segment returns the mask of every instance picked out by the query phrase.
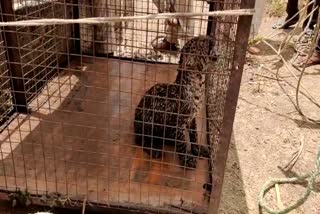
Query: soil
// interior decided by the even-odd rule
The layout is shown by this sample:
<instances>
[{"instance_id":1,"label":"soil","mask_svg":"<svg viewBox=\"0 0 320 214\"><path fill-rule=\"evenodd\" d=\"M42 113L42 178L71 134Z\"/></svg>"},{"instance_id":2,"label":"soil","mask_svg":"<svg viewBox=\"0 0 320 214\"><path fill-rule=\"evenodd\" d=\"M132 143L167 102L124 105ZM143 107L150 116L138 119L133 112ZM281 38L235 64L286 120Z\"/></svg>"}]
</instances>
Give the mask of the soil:
<instances>
[{"instance_id":1,"label":"soil","mask_svg":"<svg viewBox=\"0 0 320 214\"><path fill-rule=\"evenodd\" d=\"M297 82L271 49L266 45L261 43L255 47L260 48L260 53L253 55L248 54L241 85L231 145L226 169L220 213L236 214L249 213L259 213L258 204L258 195L265 183L271 178L283 178L297 174L301 175L310 172L315 169L315 162L320 140L320 126L304 119L295 108L295 90ZM302 83L309 92L319 103L320 97L318 84L320 80L320 65L307 68ZM320 214L320 199L319 188L315 189L304 205L289 213L298 214ZM304 194L305 187L298 185L294 186L286 185L280 187L281 200L285 206L295 201ZM299 99L302 110L308 116L320 120L320 109L313 104L300 94ZM277 167L286 165L291 160L291 155L299 149L301 138L304 138L304 146L302 154L290 173L284 173ZM264 37L273 31L272 26L278 19L266 17L263 21L260 34ZM289 47L282 54L287 61L291 70L299 77L300 72L289 63L296 51ZM269 206L278 210L275 190L273 188L266 197ZM268 40L273 46L278 47L285 35ZM277 75L281 81L276 80ZM267 69L262 69L261 65Z\"/></svg>"}]
</instances>

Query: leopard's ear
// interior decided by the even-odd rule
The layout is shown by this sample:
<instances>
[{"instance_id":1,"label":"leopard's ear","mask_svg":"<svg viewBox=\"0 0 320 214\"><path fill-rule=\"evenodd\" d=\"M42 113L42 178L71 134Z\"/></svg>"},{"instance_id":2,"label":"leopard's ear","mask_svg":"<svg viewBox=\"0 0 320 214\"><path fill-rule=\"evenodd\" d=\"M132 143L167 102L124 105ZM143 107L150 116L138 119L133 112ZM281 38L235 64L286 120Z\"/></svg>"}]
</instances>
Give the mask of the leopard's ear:
<instances>
[{"instance_id":1,"label":"leopard's ear","mask_svg":"<svg viewBox=\"0 0 320 214\"><path fill-rule=\"evenodd\" d=\"M209 48L209 53L207 54L210 54L212 49L214 49L215 43L213 39L211 38L209 38L209 46L208 44Z\"/></svg>"},{"instance_id":2,"label":"leopard's ear","mask_svg":"<svg viewBox=\"0 0 320 214\"><path fill-rule=\"evenodd\" d=\"M179 65L181 65L183 67L187 67L189 62L188 61L190 57L187 56L191 54L190 52L190 48L189 45L185 44L183 48L182 48L180 52Z\"/></svg>"},{"instance_id":3,"label":"leopard's ear","mask_svg":"<svg viewBox=\"0 0 320 214\"><path fill-rule=\"evenodd\" d=\"M178 64L181 65L183 60L183 58L182 60L183 55L184 54L180 53L180 56Z\"/></svg>"},{"instance_id":4,"label":"leopard's ear","mask_svg":"<svg viewBox=\"0 0 320 214\"><path fill-rule=\"evenodd\" d=\"M216 61L219 56L219 55L216 49L215 42L214 38L212 36L209 40L209 52L208 54L211 60Z\"/></svg>"},{"instance_id":5,"label":"leopard's ear","mask_svg":"<svg viewBox=\"0 0 320 214\"><path fill-rule=\"evenodd\" d=\"M218 59L219 55L219 54L214 47L210 52L209 54L211 62L212 61L216 61Z\"/></svg>"}]
</instances>

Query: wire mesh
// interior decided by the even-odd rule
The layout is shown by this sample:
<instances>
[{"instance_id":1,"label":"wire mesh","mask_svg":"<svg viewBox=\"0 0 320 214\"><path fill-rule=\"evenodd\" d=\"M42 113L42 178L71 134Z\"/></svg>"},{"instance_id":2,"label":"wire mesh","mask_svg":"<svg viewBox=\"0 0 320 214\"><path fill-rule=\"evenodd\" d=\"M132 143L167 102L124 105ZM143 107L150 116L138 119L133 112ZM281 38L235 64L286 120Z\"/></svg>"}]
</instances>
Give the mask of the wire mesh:
<instances>
[{"instance_id":1,"label":"wire mesh","mask_svg":"<svg viewBox=\"0 0 320 214\"><path fill-rule=\"evenodd\" d=\"M205 187L212 177L214 155L218 150L219 136L225 109L226 94L233 66L233 57L238 17L213 19L215 25L213 34L215 38L214 47L210 49L211 43L199 43L196 47L191 45L192 54L186 52L183 59L179 51L193 38L208 33L208 17L201 18L137 21L132 22L95 25L84 24L74 25L23 27L16 29L17 43L11 47L18 55L25 97L28 106L32 111L28 114L14 114L12 121L0 132L1 146L0 184L2 190L14 191L20 189L39 195L45 195L44 200L50 204L49 196L64 202L68 199L84 200L108 206L130 208L134 207L145 210L152 208L160 212L207 212L210 194ZM17 20L44 18L83 18L88 17L142 15L160 12L174 12L209 11L209 5L206 1L178 0L93 0L18 0L13 3L13 14L0 13L1 16L12 16ZM191 142L211 148L211 157L189 152L192 148L196 148ZM197 163L195 170L183 165L181 160L186 149ZM217 9L235 9L240 7L240 2L228 2L212 1ZM144 141L149 139L152 145L157 143L152 154L160 157L152 158L138 139L140 133ZM211 49L218 53L218 60L204 70L204 62L212 57ZM4 77L0 81L7 82L11 78L6 67L0 67ZM0 49L8 50L8 44L0 41ZM154 47L164 45L168 50L162 51ZM1 66L6 64L6 60L0 56ZM6 86L11 93L15 93L13 87ZM192 61L194 66L183 67ZM156 85L158 89L152 92L151 88ZM150 102L141 102L143 97ZM148 120L146 115L153 115ZM128 60L119 60L124 57Z\"/></svg>"},{"instance_id":2,"label":"wire mesh","mask_svg":"<svg viewBox=\"0 0 320 214\"><path fill-rule=\"evenodd\" d=\"M210 144L213 151L211 154L211 161L210 165L212 171L215 171L214 166L214 162L219 149L219 142L225 108L225 102L231 74L233 67L233 57L235 41L238 19L238 17L215 17L215 23L214 34L218 39L217 46L219 49L219 53L224 57L219 57L215 70L218 74L211 74L206 77L207 97L206 101L207 109L206 107L207 124L209 132L207 136L208 138L208 143ZM222 2L215 2L213 10L226 10L239 9L241 1L237 0L230 0Z\"/></svg>"},{"instance_id":3,"label":"wire mesh","mask_svg":"<svg viewBox=\"0 0 320 214\"><path fill-rule=\"evenodd\" d=\"M160 54L153 50L152 44L157 44L158 40L164 38L172 42L177 42L178 46L182 47L187 40L195 35L205 34L206 30L206 21L207 17L203 17L186 20L182 19L179 20L182 27L178 28L177 20L145 20L130 22L116 23L97 26L82 24L80 25L81 37L81 46L84 54L93 55L112 55L119 57L135 58L152 61L172 63L177 63L176 51L172 48L171 53L169 52ZM145 0L125 0L117 1L115 0L101 1L79 0L79 4L80 18L88 17L111 16L122 16L145 15L160 12L195 12L208 11L208 4L204 1L182 0L173 1L167 0L155 0L151 1Z\"/></svg>"},{"instance_id":4,"label":"wire mesh","mask_svg":"<svg viewBox=\"0 0 320 214\"><path fill-rule=\"evenodd\" d=\"M68 46L68 42L67 38L71 36L71 28L68 29L64 26L38 26L34 27L21 27L17 28L18 44L18 50L21 60L21 64L26 94L27 101L32 100L32 95L36 94L42 87L53 75L66 56ZM49 0L33 1L19 1L22 3L16 4L14 15L16 20L34 19L41 18L69 18L71 11L68 11L63 4L59 4L55 1Z\"/></svg>"},{"instance_id":5,"label":"wire mesh","mask_svg":"<svg viewBox=\"0 0 320 214\"><path fill-rule=\"evenodd\" d=\"M7 120L10 113L13 109L13 105L10 87L10 81L8 68L6 60L6 55L4 41L1 34L0 35L0 63L1 61L0 68L0 125L1 125Z\"/></svg>"}]
</instances>

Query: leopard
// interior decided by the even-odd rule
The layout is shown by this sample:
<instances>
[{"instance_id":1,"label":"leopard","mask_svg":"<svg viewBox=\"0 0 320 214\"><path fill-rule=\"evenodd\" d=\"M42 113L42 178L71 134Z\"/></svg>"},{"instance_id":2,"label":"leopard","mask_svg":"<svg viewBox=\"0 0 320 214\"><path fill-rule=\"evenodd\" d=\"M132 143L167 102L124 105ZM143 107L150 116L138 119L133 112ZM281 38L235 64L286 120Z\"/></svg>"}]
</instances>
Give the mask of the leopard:
<instances>
[{"instance_id":1,"label":"leopard","mask_svg":"<svg viewBox=\"0 0 320 214\"><path fill-rule=\"evenodd\" d=\"M180 56L178 64L177 73L175 81L171 83L157 83L145 92L135 110L134 119L134 124L135 144L142 147L144 151L152 158L157 159L161 158L163 154L163 149L165 145L170 145L175 147L174 153L178 154L179 164L183 167L190 169L196 168L198 159L202 157L208 158L210 154L209 147L198 143L198 139L196 119L199 116L201 107L204 101L205 81L205 74L209 64L216 63L218 56L215 46L215 38L212 36L201 36L194 37L187 41L180 51Z\"/></svg>"}]
</instances>

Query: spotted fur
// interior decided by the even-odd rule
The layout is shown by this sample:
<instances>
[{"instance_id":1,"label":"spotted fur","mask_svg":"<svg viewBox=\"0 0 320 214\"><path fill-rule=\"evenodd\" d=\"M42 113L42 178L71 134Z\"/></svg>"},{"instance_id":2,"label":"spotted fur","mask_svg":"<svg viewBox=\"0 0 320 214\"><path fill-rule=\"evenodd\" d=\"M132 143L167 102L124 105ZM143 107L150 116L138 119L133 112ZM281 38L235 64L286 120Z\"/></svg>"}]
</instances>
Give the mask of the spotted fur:
<instances>
[{"instance_id":1,"label":"spotted fur","mask_svg":"<svg viewBox=\"0 0 320 214\"><path fill-rule=\"evenodd\" d=\"M179 154L180 165L190 168L195 168L197 164L197 158L200 156L205 157L209 157L209 150L204 146L197 143L196 118L199 113L203 98L205 83L205 76L204 71L208 63L216 61L217 57L214 50L214 38L207 36L198 36L188 41L184 46L181 51L177 77L175 81L169 84L161 83L155 85L147 91L136 108L134 126L136 144L143 147L145 151L154 158L160 158L162 155L162 149L165 144L175 146L175 152Z\"/></svg>"}]
</instances>

